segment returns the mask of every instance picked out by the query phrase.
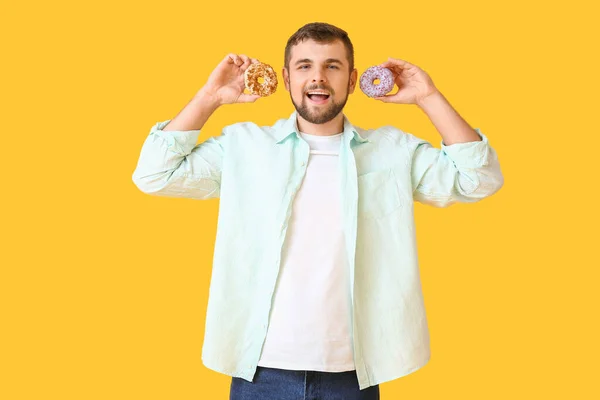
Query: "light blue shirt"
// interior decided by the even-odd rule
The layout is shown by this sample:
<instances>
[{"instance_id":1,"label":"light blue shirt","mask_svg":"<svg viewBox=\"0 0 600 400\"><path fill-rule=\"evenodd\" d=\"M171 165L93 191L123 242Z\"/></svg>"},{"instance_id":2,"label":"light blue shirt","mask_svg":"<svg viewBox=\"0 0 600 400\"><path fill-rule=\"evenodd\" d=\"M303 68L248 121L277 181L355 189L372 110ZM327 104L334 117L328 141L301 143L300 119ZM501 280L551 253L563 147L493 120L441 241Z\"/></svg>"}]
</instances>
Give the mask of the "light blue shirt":
<instances>
[{"instance_id":1,"label":"light blue shirt","mask_svg":"<svg viewBox=\"0 0 600 400\"><path fill-rule=\"evenodd\" d=\"M362 129L352 125L344 114L344 127L339 155L343 226L351 278L352 318L352 336L355 366L360 389L402 377L424 366L430 358L429 334L419 274L413 207L414 200L437 207L478 201L497 192L503 186L503 178L496 153L483 133L475 128L482 140L448 145L440 141L441 150L426 141L392 126L375 129ZM294 197L304 177L309 157L309 145L299 134L295 110L288 119L280 119L271 126L259 126L249 121L226 126L221 134L196 144L201 130L179 131L162 131L171 120L156 123L145 140L133 178L135 185L143 192L151 195L199 199L220 198L219 211L202 355L203 364L214 371L252 381L266 336L273 295L278 275L283 247Z\"/></svg>"}]
</instances>

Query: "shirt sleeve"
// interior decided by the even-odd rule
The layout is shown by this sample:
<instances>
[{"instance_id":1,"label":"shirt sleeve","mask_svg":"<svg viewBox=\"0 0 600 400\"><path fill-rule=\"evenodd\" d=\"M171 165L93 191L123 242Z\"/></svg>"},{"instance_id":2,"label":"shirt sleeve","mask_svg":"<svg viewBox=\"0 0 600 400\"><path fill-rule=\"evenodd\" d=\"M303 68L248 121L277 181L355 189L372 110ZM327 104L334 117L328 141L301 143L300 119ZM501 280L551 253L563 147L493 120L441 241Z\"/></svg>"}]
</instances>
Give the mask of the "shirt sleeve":
<instances>
[{"instance_id":1,"label":"shirt sleeve","mask_svg":"<svg viewBox=\"0 0 600 400\"><path fill-rule=\"evenodd\" d=\"M482 140L445 145L441 139L441 149L435 148L430 143L407 133L407 139L411 156L411 177L414 200L426 204L436 207L446 207L458 202L468 203L478 201L495 193L503 186L504 180L496 152L489 144L488 138L483 134L479 128L474 128Z\"/></svg>"},{"instance_id":2,"label":"shirt sleeve","mask_svg":"<svg viewBox=\"0 0 600 400\"><path fill-rule=\"evenodd\" d=\"M220 197L220 190L221 174L225 149L225 132L216 137L211 137L196 145L200 130L176 131L165 131L161 129L172 120L166 120L155 124L151 129L143 144L137 165L132 176L133 182L142 192L153 195L171 197L183 197L201 200Z\"/></svg>"}]
</instances>

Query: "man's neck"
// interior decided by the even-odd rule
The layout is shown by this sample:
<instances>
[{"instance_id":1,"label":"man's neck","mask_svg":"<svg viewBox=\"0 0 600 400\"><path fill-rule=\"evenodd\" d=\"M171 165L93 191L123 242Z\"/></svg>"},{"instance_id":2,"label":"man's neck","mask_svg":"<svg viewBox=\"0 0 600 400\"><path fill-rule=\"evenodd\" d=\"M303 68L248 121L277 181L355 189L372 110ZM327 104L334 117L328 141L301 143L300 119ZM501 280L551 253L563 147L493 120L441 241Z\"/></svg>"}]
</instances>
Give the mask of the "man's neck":
<instances>
[{"instance_id":1,"label":"man's neck","mask_svg":"<svg viewBox=\"0 0 600 400\"><path fill-rule=\"evenodd\" d=\"M342 112L341 112L333 119L323 124L314 124L309 122L304 119L299 115L297 115L297 122L298 128L301 132L314 135L326 136L333 135L343 132L344 128L344 116Z\"/></svg>"}]
</instances>

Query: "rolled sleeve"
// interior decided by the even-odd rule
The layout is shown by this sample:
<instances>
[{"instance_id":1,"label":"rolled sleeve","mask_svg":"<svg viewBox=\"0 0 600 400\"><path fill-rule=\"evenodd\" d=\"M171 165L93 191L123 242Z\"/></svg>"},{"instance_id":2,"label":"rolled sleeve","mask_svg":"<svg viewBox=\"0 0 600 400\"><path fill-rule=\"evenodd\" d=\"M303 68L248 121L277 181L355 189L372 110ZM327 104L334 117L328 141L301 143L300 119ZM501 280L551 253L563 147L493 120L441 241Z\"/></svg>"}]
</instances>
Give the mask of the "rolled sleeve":
<instances>
[{"instance_id":1,"label":"rolled sleeve","mask_svg":"<svg viewBox=\"0 0 600 400\"><path fill-rule=\"evenodd\" d=\"M476 202L497 192L503 185L504 180L496 152L490 145L487 136L478 128L474 128L482 140L445 145L441 140L441 149L435 148L429 142L408 134L408 141L412 156L412 164L411 175L414 200L419 202L437 207L446 207L458 202Z\"/></svg>"},{"instance_id":2,"label":"rolled sleeve","mask_svg":"<svg viewBox=\"0 0 600 400\"><path fill-rule=\"evenodd\" d=\"M142 147L137 165L132 176L133 183L144 193L160 196L173 197L184 197L202 200L212 198L218 198L220 194L221 173L225 151L225 138L224 131L220 136L211 137L196 145L201 130L173 131L162 130L172 120L167 120L154 124Z\"/></svg>"}]
</instances>

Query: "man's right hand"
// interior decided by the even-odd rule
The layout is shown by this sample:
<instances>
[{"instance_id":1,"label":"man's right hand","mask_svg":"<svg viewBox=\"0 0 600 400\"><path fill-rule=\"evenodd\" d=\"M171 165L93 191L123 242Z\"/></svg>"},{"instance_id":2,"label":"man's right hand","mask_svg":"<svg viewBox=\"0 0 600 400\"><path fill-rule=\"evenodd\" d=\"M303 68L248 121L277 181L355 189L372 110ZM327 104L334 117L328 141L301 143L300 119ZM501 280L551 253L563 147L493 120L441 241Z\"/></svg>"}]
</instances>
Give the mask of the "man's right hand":
<instances>
[{"instance_id":1,"label":"man's right hand","mask_svg":"<svg viewBox=\"0 0 600 400\"><path fill-rule=\"evenodd\" d=\"M207 83L200 91L215 99L218 105L237 103L245 103L254 102L262 96L244 93L245 86L244 75L245 70L253 63L258 63L258 59L250 58L244 54L239 55L231 53L225 57L213 71L209 77Z\"/></svg>"}]
</instances>

